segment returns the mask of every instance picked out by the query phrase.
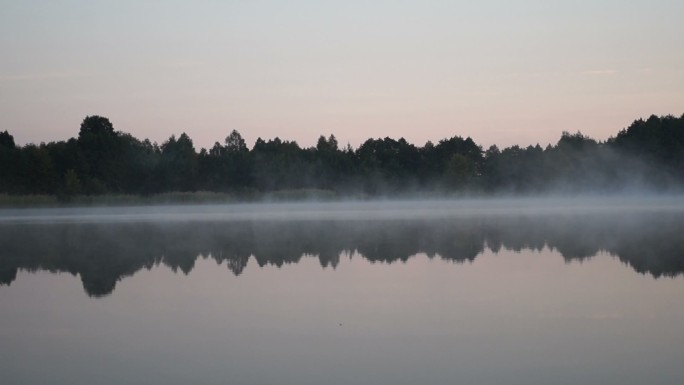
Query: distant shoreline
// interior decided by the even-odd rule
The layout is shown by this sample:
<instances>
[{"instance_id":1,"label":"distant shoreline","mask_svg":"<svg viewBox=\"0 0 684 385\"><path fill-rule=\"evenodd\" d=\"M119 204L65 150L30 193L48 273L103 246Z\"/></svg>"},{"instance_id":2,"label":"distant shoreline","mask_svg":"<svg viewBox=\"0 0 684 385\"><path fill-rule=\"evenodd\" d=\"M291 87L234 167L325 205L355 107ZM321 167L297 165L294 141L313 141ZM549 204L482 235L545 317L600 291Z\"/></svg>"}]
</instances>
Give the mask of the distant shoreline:
<instances>
[{"instance_id":1,"label":"distant shoreline","mask_svg":"<svg viewBox=\"0 0 684 385\"><path fill-rule=\"evenodd\" d=\"M491 193L471 194L435 192L401 193L374 196L361 194L342 195L330 190L306 189L294 189L264 192L223 193L205 191L187 192L173 192L144 195L123 194L77 195L65 199L57 195L18 195L0 194L0 209L46 208L93 207L156 206L167 205L200 205L262 203L319 203L409 201L428 201L432 200L439 201L513 200L518 202L529 201L543 201L551 199L574 201L585 199L596 200L684 198L684 191L623 191L612 193L581 193L577 194L563 193L532 194L510 193Z\"/></svg>"},{"instance_id":2,"label":"distant shoreline","mask_svg":"<svg viewBox=\"0 0 684 385\"><path fill-rule=\"evenodd\" d=\"M0 208L19 208L97 206L125 206L177 204L206 204L239 203L266 201L299 201L308 200L331 201L339 199L334 191L306 189L307 190L287 190L264 193L249 192L241 193L223 193L206 191L188 192L169 192L145 195L123 194L77 195L66 198L57 195L43 194L32 194L20 195L0 194Z\"/></svg>"}]
</instances>

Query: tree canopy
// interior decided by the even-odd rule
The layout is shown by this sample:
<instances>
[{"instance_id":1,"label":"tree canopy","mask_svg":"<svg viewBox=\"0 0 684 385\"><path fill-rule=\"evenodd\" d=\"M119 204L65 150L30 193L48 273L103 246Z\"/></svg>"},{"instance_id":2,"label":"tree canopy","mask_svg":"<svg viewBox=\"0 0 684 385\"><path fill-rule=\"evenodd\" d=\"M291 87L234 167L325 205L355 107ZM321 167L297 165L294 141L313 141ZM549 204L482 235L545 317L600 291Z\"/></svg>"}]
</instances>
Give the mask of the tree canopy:
<instances>
[{"instance_id":1,"label":"tree canopy","mask_svg":"<svg viewBox=\"0 0 684 385\"><path fill-rule=\"evenodd\" d=\"M471 139L456 136L418 147L402 138L371 138L355 149L350 146L341 147L334 135L320 136L314 147L303 148L295 142L278 138L257 140L250 150L238 130L229 131L222 144L217 141L212 148L197 150L188 134L173 135L161 145L115 130L113 124L105 117L93 115L83 119L77 137L63 141L17 146L9 131L0 131L0 194L51 194L68 198L76 194L98 194L109 193L146 194L176 191L257 192L299 189L329 190L339 195L350 194L365 196L389 195L421 192L478 194L482 193L615 192L627 189L680 190L684 184L684 116L652 116L645 120L639 119L604 142L599 142L580 133L563 132L556 145L500 148L493 146L485 150Z\"/></svg>"}]
</instances>

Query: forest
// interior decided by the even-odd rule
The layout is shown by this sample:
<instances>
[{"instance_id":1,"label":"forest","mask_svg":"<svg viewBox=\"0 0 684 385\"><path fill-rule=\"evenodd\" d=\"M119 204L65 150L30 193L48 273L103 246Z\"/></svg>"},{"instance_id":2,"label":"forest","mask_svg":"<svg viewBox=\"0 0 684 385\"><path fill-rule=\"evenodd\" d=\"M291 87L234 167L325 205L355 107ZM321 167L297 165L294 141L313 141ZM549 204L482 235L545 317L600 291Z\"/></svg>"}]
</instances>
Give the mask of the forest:
<instances>
[{"instance_id":1,"label":"forest","mask_svg":"<svg viewBox=\"0 0 684 385\"><path fill-rule=\"evenodd\" d=\"M680 192L684 186L684 116L652 116L645 120L639 119L604 142L597 141L578 132L574 133L563 132L556 145L500 148L494 146L484 149L471 139L458 136L417 146L401 138L368 139L357 148L340 145L334 135L320 136L315 147L303 148L295 142L278 138L266 140L259 138L250 149L239 132L233 129L221 143L217 142L210 148L197 150L188 134L173 135L160 145L116 130L110 120L101 116L87 116L80 125L78 136L64 141L17 146L9 131L0 132L0 195L51 195L65 201L77 196L110 194L149 195L171 192L216 192L247 196L283 191L320 191L336 197L365 197L396 196L424 193L445 195L618 193L636 191Z\"/></svg>"}]
</instances>

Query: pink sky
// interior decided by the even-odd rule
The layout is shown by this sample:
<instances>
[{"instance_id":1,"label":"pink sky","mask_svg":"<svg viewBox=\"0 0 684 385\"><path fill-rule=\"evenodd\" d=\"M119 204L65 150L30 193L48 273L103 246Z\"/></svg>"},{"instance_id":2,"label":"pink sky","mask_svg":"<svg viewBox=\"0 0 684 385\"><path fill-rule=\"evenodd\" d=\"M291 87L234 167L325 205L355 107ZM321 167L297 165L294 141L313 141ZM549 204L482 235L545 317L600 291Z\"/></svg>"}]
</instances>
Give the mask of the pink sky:
<instances>
[{"instance_id":1,"label":"pink sky","mask_svg":"<svg viewBox=\"0 0 684 385\"><path fill-rule=\"evenodd\" d=\"M17 2L1 2L0 23L0 130L8 130L18 143L64 140L77 135L81 120L89 114L109 117L116 129L161 143L172 134L189 133L197 148L210 146L236 128L251 146L258 137L294 140L304 147L314 145L319 135L335 134L339 142L357 147L369 137L402 137L417 145L454 136L470 136L483 147L556 143L562 131L581 132L601 141L607 139L639 117L684 113L684 25L678 16L684 13L684 3L671 1L601 2L486 2L475 4L452 2L347 2L333 5L310 1L280 2L213 2L186 4L123 1L111 4L59 0L38 6Z\"/></svg>"}]
</instances>

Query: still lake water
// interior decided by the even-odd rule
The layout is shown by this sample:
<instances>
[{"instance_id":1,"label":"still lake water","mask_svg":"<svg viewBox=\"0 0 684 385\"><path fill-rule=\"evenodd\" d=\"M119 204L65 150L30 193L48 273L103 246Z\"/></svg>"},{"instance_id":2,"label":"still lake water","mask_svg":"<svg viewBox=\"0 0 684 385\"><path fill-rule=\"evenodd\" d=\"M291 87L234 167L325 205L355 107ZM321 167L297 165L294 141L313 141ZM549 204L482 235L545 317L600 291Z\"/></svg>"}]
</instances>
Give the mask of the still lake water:
<instances>
[{"instance_id":1,"label":"still lake water","mask_svg":"<svg viewBox=\"0 0 684 385\"><path fill-rule=\"evenodd\" d=\"M594 384L682 384L684 375L684 199L641 199L388 202L64 209L0 210L0 384Z\"/></svg>"}]
</instances>

